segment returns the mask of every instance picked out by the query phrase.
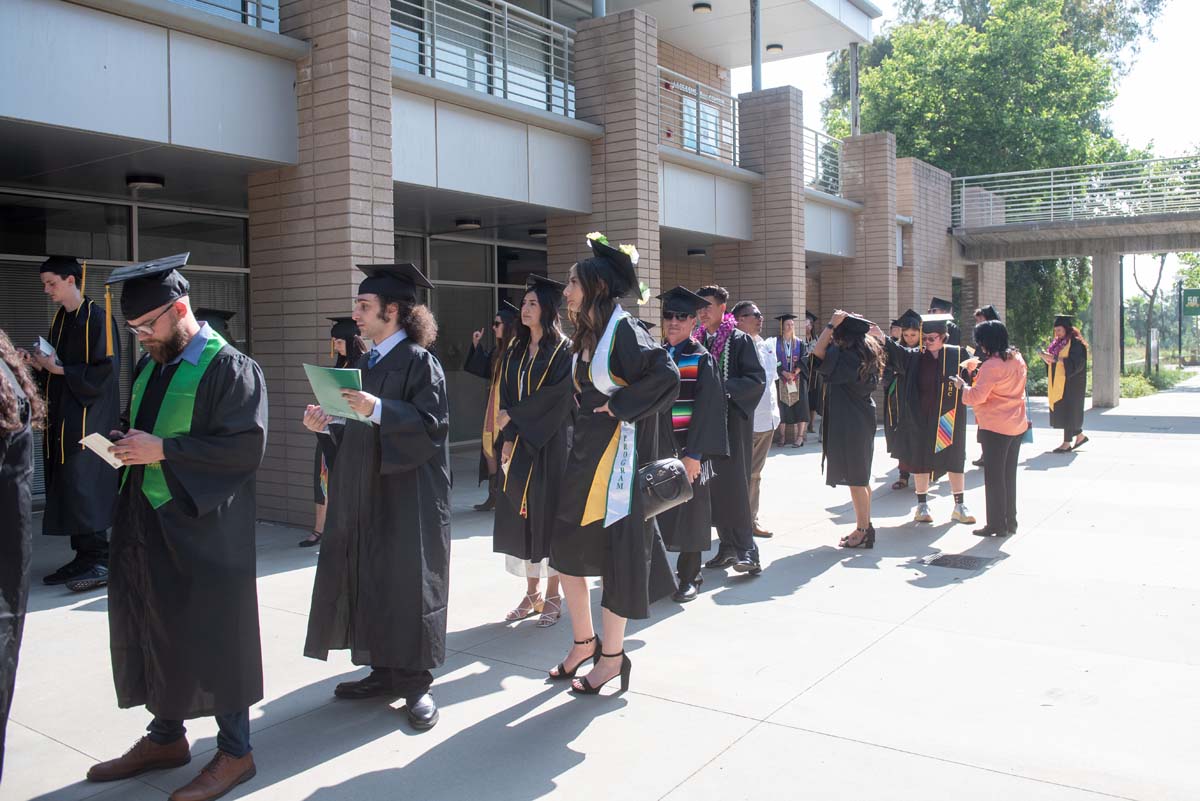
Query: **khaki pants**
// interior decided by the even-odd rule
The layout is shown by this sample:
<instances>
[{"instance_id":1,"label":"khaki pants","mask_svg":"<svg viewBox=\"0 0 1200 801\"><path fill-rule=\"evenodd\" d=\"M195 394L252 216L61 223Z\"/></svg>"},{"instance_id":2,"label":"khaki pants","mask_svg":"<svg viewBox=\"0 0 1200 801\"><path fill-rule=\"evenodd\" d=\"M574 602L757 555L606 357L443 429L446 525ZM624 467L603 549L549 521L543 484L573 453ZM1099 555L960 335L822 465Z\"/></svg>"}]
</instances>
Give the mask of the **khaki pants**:
<instances>
[{"instance_id":1,"label":"khaki pants","mask_svg":"<svg viewBox=\"0 0 1200 801\"><path fill-rule=\"evenodd\" d=\"M753 433L751 468L751 474L749 487L752 516L755 527L758 527L758 517L760 494L761 474L766 462L775 432L773 430L759 433Z\"/></svg>"}]
</instances>

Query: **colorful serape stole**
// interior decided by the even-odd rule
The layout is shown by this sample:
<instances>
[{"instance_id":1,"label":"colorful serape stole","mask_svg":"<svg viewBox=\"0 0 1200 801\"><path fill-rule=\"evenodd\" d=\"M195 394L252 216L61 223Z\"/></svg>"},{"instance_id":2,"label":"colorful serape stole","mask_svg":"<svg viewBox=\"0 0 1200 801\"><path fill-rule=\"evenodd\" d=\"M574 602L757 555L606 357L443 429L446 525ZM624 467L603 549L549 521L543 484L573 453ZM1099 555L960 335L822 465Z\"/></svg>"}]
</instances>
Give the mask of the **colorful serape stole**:
<instances>
[{"instance_id":1,"label":"colorful serape stole","mask_svg":"<svg viewBox=\"0 0 1200 801\"><path fill-rule=\"evenodd\" d=\"M681 387L679 397L671 407L672 427L674 432L678 433L687 432L693 414L694 396L694 386L697 380L700 354L676 356L676 364L679 370Z\"/></svg>"},{"instance_id":2,"label":"colorful serape stole","mask_svg":"<svg viewBox=\"0 0 1200 801\"><path fill-rule=\"evenodd\" d=\"M328 467L323 453L320 457L319 483L320 483L322 497L328 499Z\"/></svg>"}]
</instances>

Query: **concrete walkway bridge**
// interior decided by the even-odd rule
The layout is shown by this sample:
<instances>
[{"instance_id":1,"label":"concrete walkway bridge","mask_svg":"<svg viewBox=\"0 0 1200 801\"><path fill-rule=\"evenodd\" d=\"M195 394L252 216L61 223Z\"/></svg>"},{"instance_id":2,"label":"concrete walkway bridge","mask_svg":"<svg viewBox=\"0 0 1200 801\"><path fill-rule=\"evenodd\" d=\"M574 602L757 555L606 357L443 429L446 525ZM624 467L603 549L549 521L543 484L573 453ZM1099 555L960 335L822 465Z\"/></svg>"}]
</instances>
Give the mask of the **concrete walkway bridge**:
<instances>
[{"instance_id":1,"label":"concrete walkway bridge","mask_svg":"<svg viewBox=\"0 0 1200 801\"><path fill-rule=\"evenodd\" d=\"M1200 155L1184 157L1098 164L954 178L951 233L967 259L982 261L1023 261L1070 257L1091 257L1093 273L1093 406L1116 407L1120 397L1120 256L1133 253L1200 251Z\"/></svg>"}]
</instances>

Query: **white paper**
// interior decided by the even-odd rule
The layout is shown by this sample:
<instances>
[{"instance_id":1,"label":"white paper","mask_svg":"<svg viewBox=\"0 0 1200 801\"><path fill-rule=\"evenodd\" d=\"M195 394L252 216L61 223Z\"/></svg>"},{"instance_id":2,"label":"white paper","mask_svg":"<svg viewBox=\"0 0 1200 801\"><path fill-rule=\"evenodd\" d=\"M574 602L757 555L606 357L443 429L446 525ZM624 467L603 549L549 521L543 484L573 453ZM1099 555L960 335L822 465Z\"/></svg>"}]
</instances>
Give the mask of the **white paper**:
<instances>
[{"instance_id":1,"label":"white paper","mask_svg":"<svg viewBox=\"0 0 1200 801\"><path fill-rule=\"evenodd\" d=\"M113 468L120 468L124 466L122 462L115 456L109 452L109 448L113 446L114 443L99 433L92 433L83 438L80 442L84 446L98 455Z\"/></svg>"},{"instance_id":2,"label":"white paper","mask_svg":"<svg viewBox=\"0 0 1200 801\"><path fill-rule=\"evenodd\" d=\"M35 347L45 356L57 358L55 348L43 337L39 336Z\"/></svg>"}]
</instances>

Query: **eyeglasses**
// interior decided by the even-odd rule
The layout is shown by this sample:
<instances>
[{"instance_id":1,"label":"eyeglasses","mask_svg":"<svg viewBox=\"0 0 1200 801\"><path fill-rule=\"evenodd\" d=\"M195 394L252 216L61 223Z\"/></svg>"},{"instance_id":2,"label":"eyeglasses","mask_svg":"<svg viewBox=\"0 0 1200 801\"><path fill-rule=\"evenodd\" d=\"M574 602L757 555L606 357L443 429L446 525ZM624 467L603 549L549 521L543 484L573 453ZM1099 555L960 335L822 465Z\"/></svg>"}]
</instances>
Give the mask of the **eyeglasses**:
<instances>
[{"instance_id":1,"label":"eyeglasses","mask_svg":"<svg viewBox=\"0 0 1200 801\"><path fill-rule=\"evenodd\" d=\"M748 317L753 317L757 319L763 319L763 314L759 311L752 312L746 312L737 316L740 319Z\"/></svg>"},{"instance_id":2,"label":"eyeglasses","mask_svg":"<svg viewBox=\"0 0 1200 801\"><path fill-rule=\"evenodd\" d=\"M673 321L671 320L685 321L692 316L691 314L679 312L674 312L664 311L661 318L665 321Z\"/></svg>"},{"instance_id":3,"label":"eyeglasses","mask_svg":"<svg viewBox=\"0 0 1200 801\"><path fill-rule=\"evenodd\" d=\"M154 331L154 326L159 319L174 307L174 302L172 302L157 315L147 323L135 326L127 324L126 328L135 335L140 334L148 336L153 335Z\"/></svg>"},{"instance_id":4,"label":"eyeglasses","mask_svg":"<svg viewBox=\"0 0 1200 801\"><path fill-rule=\"evenodd\" d=\"M931 335L925 335L921 337L924 342L935 342L940 340L941 336L940 334L933 334Z\"/></svg>"}]
</instances>

